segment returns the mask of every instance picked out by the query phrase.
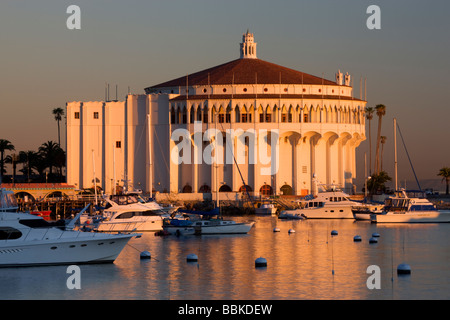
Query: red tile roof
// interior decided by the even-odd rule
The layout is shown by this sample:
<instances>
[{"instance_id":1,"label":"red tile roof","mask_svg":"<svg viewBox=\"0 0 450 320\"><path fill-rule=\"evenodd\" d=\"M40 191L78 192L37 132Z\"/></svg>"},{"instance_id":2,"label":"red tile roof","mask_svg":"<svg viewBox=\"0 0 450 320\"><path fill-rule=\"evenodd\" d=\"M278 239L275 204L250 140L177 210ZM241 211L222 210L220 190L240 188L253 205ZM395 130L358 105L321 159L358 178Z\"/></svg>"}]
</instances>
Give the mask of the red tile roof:
<instances>
[{"instance_id":1,"label":"red tile roof","mask_svg":"<svg viewBox=\"0 0 450 320\"><path fill-rule=\"evenodd\" d=\"M218 85L241 84L279 84L281 80L281 84L313 84L336 85L336 82L328 80L278 65L259 59L237 59L208 69L207 69L149 87L145 89L148 92L158 88L185 86L188 79L188 86L201 85Z\"/></svg>"}]
</instances>

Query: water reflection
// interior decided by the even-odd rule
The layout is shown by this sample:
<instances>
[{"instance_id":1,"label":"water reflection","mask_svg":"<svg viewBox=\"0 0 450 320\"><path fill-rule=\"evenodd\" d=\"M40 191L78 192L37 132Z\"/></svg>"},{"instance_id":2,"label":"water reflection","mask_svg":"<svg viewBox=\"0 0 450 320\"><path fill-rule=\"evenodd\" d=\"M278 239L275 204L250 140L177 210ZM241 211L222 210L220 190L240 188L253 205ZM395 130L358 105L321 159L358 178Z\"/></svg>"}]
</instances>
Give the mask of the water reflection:
<instances>
[{"instance_id":1,"label":"water reflection","mask_svg":"<svg viewBox=\"0 0 450 320\"><path fill-rule=\"evenodd\" d=\"M151 299L155 300L208 299L218 300L261 299L448 299L450 290L448 263L450 260L447 237L450 225L396 225L386 226L347 220L321 220L285 221L270 217L255 217L256 224L248 235L175 236L157 237L152 233L145 233L142 238L131 240L114 264L81 266L82 290L69 290L66 286L66 267L12 268L0 269L1 299ZM378 265L381 270L381 290L369 290L365 284L369 276L366 272L368 265ZM405 277L397 277L396 266L405 261L413 267L412 275ZM255 268L254 262L257 257L266 257L268 264L267 268ZM368 240L375 231L381 234L378 244L369 244ZM152 254L151 260L140 260L139 255L144 249ZM185 258L192 252L198 256L198 262L188 263ZM361 242L352 241L355 234L363 237ZM338 236L331 236L331 230L338 230ZM279 227L281 232L273 232L273 227ZM290 228L297 230L292 234L287 233Z\"/></svg>"}]
</instances>

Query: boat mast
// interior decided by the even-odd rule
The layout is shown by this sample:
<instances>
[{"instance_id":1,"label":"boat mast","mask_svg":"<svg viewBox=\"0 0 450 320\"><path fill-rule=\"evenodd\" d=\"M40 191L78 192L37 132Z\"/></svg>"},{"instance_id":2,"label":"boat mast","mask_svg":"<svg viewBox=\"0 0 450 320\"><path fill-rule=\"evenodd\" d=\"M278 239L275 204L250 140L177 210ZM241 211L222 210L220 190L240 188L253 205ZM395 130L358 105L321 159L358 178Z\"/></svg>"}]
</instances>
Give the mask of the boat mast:
<instances>
[{"instance_id":1,"label":"boat mast","mask_svg":"<svg viewBox=\"0 0 450 320\"><path fill-rule=\"evenodd\" d=\"M147 115L148 121L148 144L149 152L148 150L149 162L149 178L150 200L152 197L152 156L151 151L152 153L151 136L151 123L150 114Z\"/></svg>"},{"instance_id":2,"label":"boat mast","mask_svg":"<svg viewBox=\"0 0 450 320\"><path fill-rule=\"evenodd\" d=\"M395 191L399 190L398 189L398 185L397 166L397 144L396 133L397 129L396 118L393 119L394 125L394 165Z\"/></svg>"}]
</instances>

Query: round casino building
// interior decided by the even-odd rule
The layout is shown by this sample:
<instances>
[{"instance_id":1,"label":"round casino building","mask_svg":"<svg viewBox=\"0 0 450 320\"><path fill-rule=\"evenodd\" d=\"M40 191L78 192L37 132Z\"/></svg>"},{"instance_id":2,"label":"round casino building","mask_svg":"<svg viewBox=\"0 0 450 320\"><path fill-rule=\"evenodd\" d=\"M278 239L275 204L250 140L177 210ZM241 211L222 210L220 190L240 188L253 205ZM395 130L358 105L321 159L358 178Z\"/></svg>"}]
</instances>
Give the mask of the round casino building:
<instances>
[{"instance_id":1,"label":"round casino building","mask_svg":"<svg viewBox=\"0 0 450 320\"><path fill-rule=\"evenodd\" d=\"M246 190L255 195L306 195L312 191L314 177L322 183L339 186L351 193L356 175L355 150L365 138L365 101L353 97L350 75L337 72L334 81L328 80L265 61L257 58L257 44L252 33L243 34L239 59L145 88L145 94L128 94L124 101L67 102L67 130L68 182L82 188L92 187L95 169L98 184L107 192L115 192L115 187L127 180L137 188L154 192L189 193L242 192Z\"/></svg>"}]
</instances>

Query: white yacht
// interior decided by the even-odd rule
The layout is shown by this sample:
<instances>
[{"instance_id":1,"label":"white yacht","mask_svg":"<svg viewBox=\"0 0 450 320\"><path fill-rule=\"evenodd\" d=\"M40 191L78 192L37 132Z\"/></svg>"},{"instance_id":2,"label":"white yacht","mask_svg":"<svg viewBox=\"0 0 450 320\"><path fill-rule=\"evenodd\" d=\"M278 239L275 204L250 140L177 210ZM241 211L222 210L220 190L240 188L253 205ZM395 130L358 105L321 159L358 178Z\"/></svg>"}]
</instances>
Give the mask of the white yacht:
<instances>
[{"instance_id":1,"label":"white yacht","mask_svg":"<svg viewBox=\"0 0 450 320\"><path fill-rule=\"evenodd\" d=\"M162 230L162 225L165 212L162 209L160 205L155 202L140 202L138 197L132 197L125 195L123 196L112 196L109 198L105 198L106 202L108 203L102 214L102 221L96 226L95 230L102 232L126 232L135 231L139 232L146 231L158 231Z\"/></svg>"},{"instance_id":2,"label":"white yacht","mask_svg":"<svg viewBox=\"0 0 450 320\"><path fill-rule=\"evenodd\" d=\"M272 203L262 203L259 208L256 208L255 210L255 214L261 215L265 215L274 216L276 215L277 210L276 206Z\"/></svg>"},{"instance_id":3,"label":"white yacht","mask_svg":"<svg viewBox=\"0 0 450 320\"><path fill-rule=\"evenodd\" d=\"M431 202L424 198L409 198L404 190L401 190L398 196L390 198L386 200L384 210L378 214L371 214L371 221L378 223L439 223L450 222L450 210L438 210Z\"/></svg>"},{"instance_id":4,"label":"white yacht","mask_svg":"<svg viewBox=\"0 0 450 320\"><path fill-rule=\"evenodd\" d=\"M82 210L75 218L68 223L65 221L49 222L38 216L27 213L17 212L18 206L13 192L0 189L0 267L7 267L49 265L72 264L101 263L112 263L117 257L130 239L139 234L109 234L75 231L74 229L75 222L87 207Z\"/></svg>"},{"instance_id":5,"label":"white yacht","mask_svg":"<svg viewBox=\"0 0 450 320\"><path fill-rule=\"evenodd\" d=\"M352 207L357 205L360 203L350 200L349 195L339 190L334 186L329 191L322 186L321 187L324 191L320 192L314 197L310 197L304 200L300 201L301 209L285 210L281 212L279 218L292 218L294 217L312 219L354 219L352 209Z\"/></svg>"}]
</instances>

